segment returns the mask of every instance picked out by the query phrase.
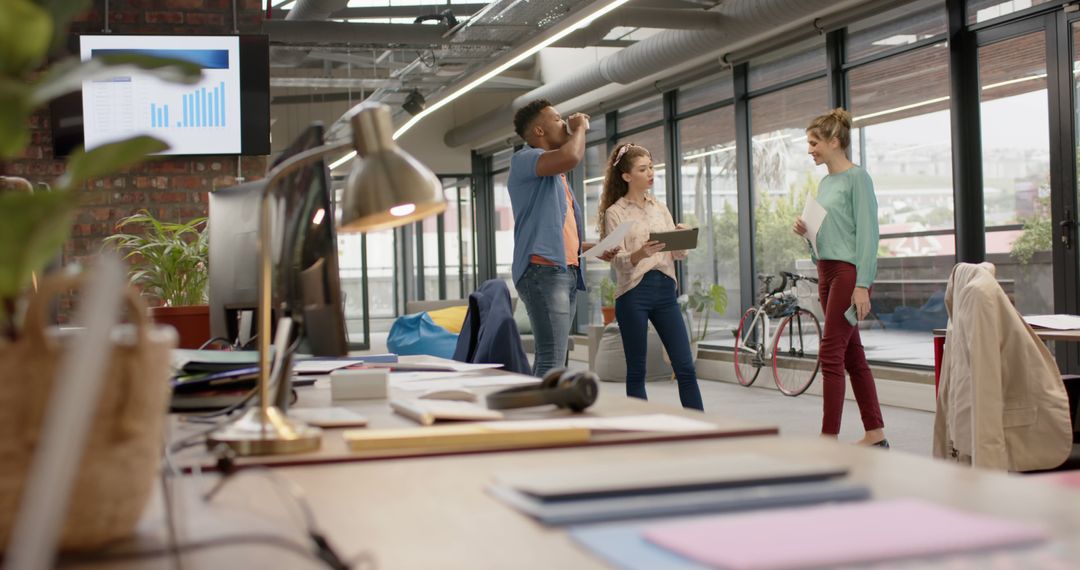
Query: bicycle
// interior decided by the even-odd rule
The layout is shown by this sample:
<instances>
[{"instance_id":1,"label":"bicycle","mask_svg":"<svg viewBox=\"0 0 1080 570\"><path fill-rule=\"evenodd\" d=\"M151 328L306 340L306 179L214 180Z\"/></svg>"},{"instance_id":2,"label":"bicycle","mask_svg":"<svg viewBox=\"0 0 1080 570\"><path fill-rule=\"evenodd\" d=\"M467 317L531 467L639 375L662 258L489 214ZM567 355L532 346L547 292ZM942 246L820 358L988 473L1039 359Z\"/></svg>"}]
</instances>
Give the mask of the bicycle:
<instances>
[{"instance_id":1,"label":"bicycle","mask_svg":"<svg viewBox=\"0 0 1080 570\"><path fill-rule=\"evenodd\" d=\"M734 361L736 377L740 384L748 387L752 385L763 367L771 363L774 379L779 390L785 395L796 396L806 391L818 374L820 367L818 356L822 329L816 316L808 310L799 306L794 289L800 280L817 284L818 279L781 271L782 283L775 289L769 290L773 275L758 275L765 291L756 307L752 307L743 314L736 335L734 350ZM774 333L770 336L770 318L783 318ZM792 290L786 290L789 278L792 284Z\"/></svg>"}]
</instances>

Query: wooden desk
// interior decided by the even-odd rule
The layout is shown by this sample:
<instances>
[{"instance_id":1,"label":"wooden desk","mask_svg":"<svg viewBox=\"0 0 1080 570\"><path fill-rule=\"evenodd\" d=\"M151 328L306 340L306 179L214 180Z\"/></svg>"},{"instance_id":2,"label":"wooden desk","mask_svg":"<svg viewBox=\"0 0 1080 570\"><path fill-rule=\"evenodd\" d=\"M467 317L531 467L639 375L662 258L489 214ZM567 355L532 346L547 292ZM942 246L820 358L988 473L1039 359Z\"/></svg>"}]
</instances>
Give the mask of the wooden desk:
<instances>
[{"instance_id":1,"label":"wooden desk","mask_svg":"<svg viewBox=\"0 0 1080 570\"><path fill-rule=\"evenodd\" d=\"M623 432L594 434L586 446L634 443L644 441L666 441L705 438L716 438L778 434L778 428L774 425L706 415L698 412L625 397L622 384L601 383L599 397L596 403L586 411L585 415L604 417L653 414L672 414L695 419L714 424L718 430L688 433L656 432ZM296 407L323 407L339 405L368 417L368 429L419 427L415 422L392 412L386 400L354 400L342 403L331 403L329 381L319 379L314 386L296 388L299 398ZM277 466L356 461L367 461L385 459L391 455L380 457L359 457L348 449L342 436L344 429L324 429L322 448L314 452L301 454L239 458L236 463L241 466L262 465ZM172 456L173 464L188 472L194 468L211 469L215 467L215 458L201 444L181 451ZM549 406L506 411L506 418L516 420L528 420L572 416L570 411ZM170 417L171 441L176 441L208 429L209 425L180 422L177 417ZM417 393L391 388L391 397L415 397ZM499 389L495 387L486 389L476 389L482 399L485 394Z\"/></svg>"},{"instance_id":2,"label":"wooden desk","mask_svg":"<svg viewBox=\"0 0 1080 570\"><path fill-rule=\"evenodd\" d=\"M915 497L966 510L1041 523L1065 546L1074 561L1080 558L1080 492L1029 477L979 470L915 455L860 447L817 438L762 437L653 443L633 445L407 459L278 469L274 471L300 486L308 496L318 524L342 556L350 559L367 550L374 556L379 569L581 569L604 568L600 561L576 546L562 529L545 527L490 497L484 489L494 473L502 470L655 459L658 463L669 459L739 453L828 462L850 467L852 480L870 485L875 499ZM256 475L238 475L211 505L187 505L179 522L181 541L274 529L280 534L300 542L294 507L283 505L268 484ZM317 568L314 564L286 551L257 544L196 552L184 557L188 568L258 567L261 561L274 568ZM164 525L159 506L144 518L136 547L146 548L163 544ZM114 568L171 568L170 561L155 559ZM180 477L185 485L195 485L195 477Z\"/></svg>"},{"instance_id":3,"label":"wooden desk","mask_svg":"<svg viewBox=\"0 0 1080 570\"><path fill-rule=\"evenodd\" d=\"M1033 328L1033 330L1039 338L1045 342L1053 341L1062 342L1080 342L1080 330L1061 330L1038 328ZM948 329L932 329L934 348L934 366L935 392L939 383L941 366L943 360L945 335Z\"/></svg>"}]
</instances>

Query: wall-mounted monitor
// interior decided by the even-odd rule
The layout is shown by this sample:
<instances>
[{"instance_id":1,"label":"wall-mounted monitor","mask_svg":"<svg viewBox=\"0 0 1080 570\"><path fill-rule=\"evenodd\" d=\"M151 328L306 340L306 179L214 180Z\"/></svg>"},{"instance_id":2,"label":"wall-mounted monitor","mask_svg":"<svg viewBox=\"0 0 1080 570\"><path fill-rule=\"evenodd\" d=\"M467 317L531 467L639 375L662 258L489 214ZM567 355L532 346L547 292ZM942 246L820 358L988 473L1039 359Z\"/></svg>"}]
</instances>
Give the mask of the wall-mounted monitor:
<instances>
[{"instance_id":1,"label":"wall-mounted monitor","mask_svg":"<svg viewBox=\"0 0 1080 570\"><path fill-rule=\"evenodd\" d=\"M165 141L171 146L163 155L264 155L270 153L269 60L268 36L262 35L182 36L79 35L78 51L83 61L109 54L133 53L181 59L202 67L203 77L197 84L174 84L143 74L125 74L84 83L80 94L59 101L51 107L55 156L65 155L81 144L88 150L137 135L150 135Z\"/></svg>"}]
</instances>

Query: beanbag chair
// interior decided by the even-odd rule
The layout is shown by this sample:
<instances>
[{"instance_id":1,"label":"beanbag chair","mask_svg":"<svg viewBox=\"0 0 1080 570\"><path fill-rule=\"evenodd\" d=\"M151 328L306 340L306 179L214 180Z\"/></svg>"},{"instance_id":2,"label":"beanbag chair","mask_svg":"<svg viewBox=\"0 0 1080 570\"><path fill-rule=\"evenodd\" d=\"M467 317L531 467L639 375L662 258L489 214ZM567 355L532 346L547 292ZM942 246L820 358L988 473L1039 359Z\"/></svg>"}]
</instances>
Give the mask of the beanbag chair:
<instances>
[{"instance_id":1,"label":"beanbag chair","mask_svg":"<svg viewBox=\"0 0 1080 570\"><path fill-rule=\"evenodd\" d=\"M427 311L427 313L435 324L451 332L456 334L460 333L464 320L468 310L468 304L463 305L448 307L441 309Z\"/></svg>"},{"instance_id":2,"label":"beanbag chair","mask_svg":"<svg viewBox=\"0 0 1080 570\"><path fill-rule=\"evenodd\" d=\"M405 315L396 319L389 333L387 340L387 346L389 351L398 355L431 355L448 359L452 358L457 342L457 335L437 325L426 312L409 315Z\"/></svg>"}]
</instances>

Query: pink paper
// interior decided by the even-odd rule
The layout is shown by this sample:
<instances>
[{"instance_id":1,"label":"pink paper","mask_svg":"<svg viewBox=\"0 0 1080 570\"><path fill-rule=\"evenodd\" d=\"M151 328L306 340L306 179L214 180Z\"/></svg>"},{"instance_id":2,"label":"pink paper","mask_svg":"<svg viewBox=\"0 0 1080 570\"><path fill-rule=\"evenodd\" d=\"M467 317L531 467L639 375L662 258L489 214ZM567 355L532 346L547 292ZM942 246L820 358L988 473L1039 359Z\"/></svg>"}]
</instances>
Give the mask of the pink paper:
<instances>
[{"instance_id":1,"label":"pink paper","mask_svg":"<svg viewBox=\"0 0 1080 570\"><path fill-rule=\"evenodd\" d=\"M979 549L1029 544L1045 540L1046 534L1039 526L978 514L973 514L916 500L891 500L766 511L730 516L716 516L685 522L650 526L643 532L646 539L683 556L714 567L735 570L768 570L814 567L823 567L945 554Z\"/></svg>"}]
</instances>

